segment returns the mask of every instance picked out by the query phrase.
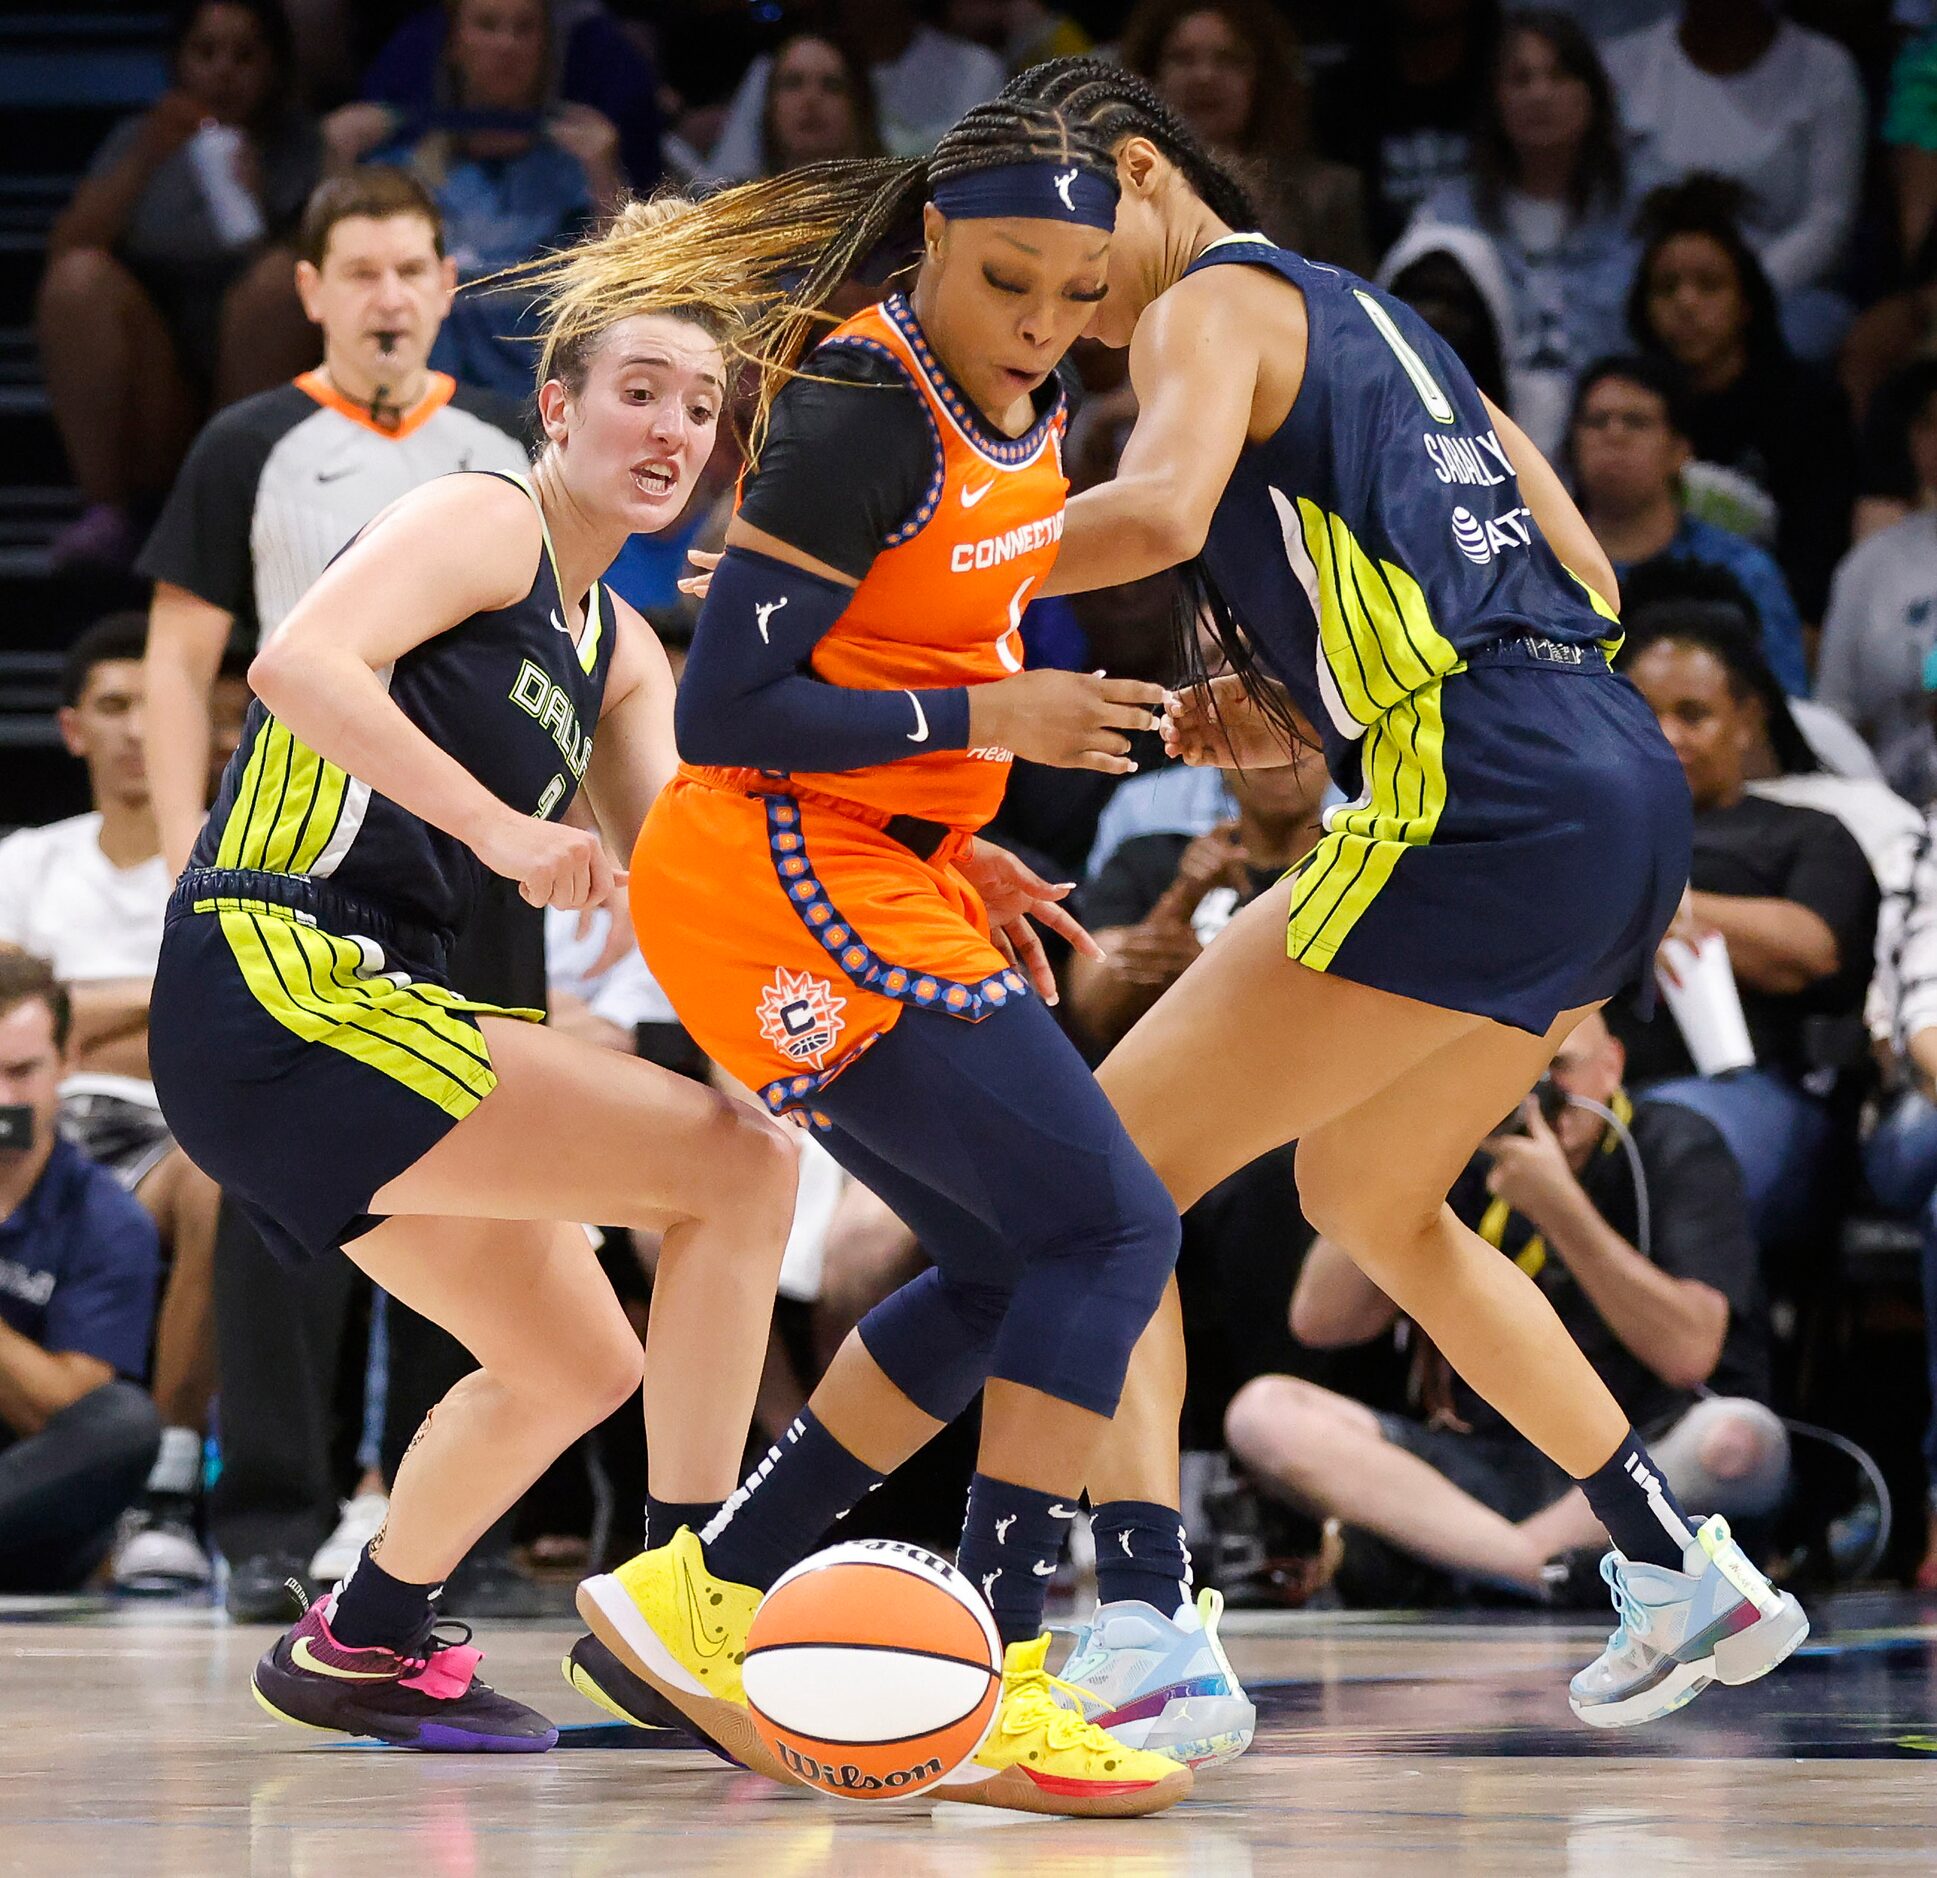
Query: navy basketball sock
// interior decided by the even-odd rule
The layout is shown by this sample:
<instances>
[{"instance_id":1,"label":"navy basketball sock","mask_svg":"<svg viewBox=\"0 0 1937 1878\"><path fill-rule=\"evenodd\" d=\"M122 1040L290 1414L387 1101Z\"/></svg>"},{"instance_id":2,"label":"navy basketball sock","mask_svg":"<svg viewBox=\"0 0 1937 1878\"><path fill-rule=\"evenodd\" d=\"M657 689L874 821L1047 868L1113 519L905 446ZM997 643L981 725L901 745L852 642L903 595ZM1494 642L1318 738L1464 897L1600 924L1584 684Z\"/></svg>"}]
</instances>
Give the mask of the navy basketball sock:
<instances>
[{"instance_id":1,"label":"navy basketball sock","mask_svg":"<svg viewBox=\"0 0 1937 1878\"><path fill-rule=\"evenodd\" d=\"M1682 1570L1684 1549L1692 1542L1694 1527L1655 1465L1637 1434L1631 1429L1608 1462L1579 1483L1593 1511L1611 1537L1614 1545L1627 1559Z\"/></svg>"},{"instance_id":2,"label":"navy basketball sock","mask_svg":"<svg viewBox=\"0 0 1937 1878\"><path fill-rule=\"evenodd\" d=\"M336 1595L329 1621L330 1632L340 1644L353 1648L379 1647L400 1653L417 1637L443 1588L442 1584L412 1584L393 1577L372 1559L367 1545Z\"/></svg>"},{"instance_id":3,"label":"navy basketball sock","mask_svg":"<svg viewBox=\"0 0 1937 1878\"><path fill-rule=\"evenodd\" d=\"M1139 1600L1169 1618L1188 1600L1191 1587L1191 1563L1183 1524L1177 1510L1155 1503L1114 1500L1096 1508L1091 1516L1100 1604Z\"/></svg>"},{"instance_id":4,"label":"navy basketball sock","mask_svg":"<svg viewBox=\"0 0 1937 1878\"><path fill-rule=\"evenodd\" d=\"M1075 1502L996 1480L979 1472L973 1478L957 1565L978 1587L993 1612L1003 1644L1031 1641L1042 1634L1047 1591L1076 1510Z\"/></svg>"},{"instance_id":5,"label":"navy basketball sock","mask_svg":"<svg viewBox=\"0 0 1937 1878\"><path fill-rule=\"evenodd\" d=\"M667 1544L681 1526L689 1527L695 1534L700 1533L720 1511L722 1502L712 1501L694 1503L665 1501L655 1497L648 1491L645 1504L644 1544L647 1550Z\"/></svg>"},{"instance_id":6,"label":"navy basketball sock","mask_svg":"<svg viewBox=\"0 0 1937 1878\"><path fill-rule=\"evenodd\" d=\"M828 1528L883 1479L842 1445L807 1408L800 1415L754 1471L699 1533L710 1570L723 1579L763 1590L813 1550Z\"/></svg>"}]
</instances>

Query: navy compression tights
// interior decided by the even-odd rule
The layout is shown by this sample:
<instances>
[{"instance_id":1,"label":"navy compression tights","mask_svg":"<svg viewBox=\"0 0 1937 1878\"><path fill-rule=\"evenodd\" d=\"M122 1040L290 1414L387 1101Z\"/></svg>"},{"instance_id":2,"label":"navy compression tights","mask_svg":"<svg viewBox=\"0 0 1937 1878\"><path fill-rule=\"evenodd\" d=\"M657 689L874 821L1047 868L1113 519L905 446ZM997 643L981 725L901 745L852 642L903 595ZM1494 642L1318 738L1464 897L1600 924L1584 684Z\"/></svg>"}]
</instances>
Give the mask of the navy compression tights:
<instances>
[{"instance_id":1,"label":"navy compression tights","mask_svg":"<svg viewBox=\"0 0 1937 1878\"><path fill-rule=\"evenodd\" d=\"M1107 1416L1115 1410L1132 1350L1157 1305L1178 1256L1178 1212L1073 1047L1040 1001L1030 996L972 1023L931 1010L909 1008L882 1041L817 1095L814 1102L835 1124L826 1144L840 1164L879 1195L919 1237L934 1266L875 1308L859 1325L863 1344L888 1378L926 1413L947 1422L968 1405L991 1375Z\"/></svg>"}]
</instances>

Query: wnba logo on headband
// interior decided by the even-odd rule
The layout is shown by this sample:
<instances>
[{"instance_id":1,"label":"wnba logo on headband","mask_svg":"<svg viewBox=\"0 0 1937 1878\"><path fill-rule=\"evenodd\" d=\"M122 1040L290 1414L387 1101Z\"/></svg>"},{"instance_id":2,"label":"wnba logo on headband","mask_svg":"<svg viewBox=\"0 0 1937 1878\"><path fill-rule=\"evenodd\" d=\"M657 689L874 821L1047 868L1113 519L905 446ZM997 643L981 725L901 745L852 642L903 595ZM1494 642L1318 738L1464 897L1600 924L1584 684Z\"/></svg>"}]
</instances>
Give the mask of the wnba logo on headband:
<instances>
[{"instance_id":1,"label":"wnba logo on headband","mask_svg":"<svg viewBox=\"0 0 1937 1878\"><path fill-rule=\"evenodd\" d=\"M1019 163L953 177L934 186L929 199L950 220L1013 217L1059 221L1112 231L1120 192L1114 176L1045 161Z\"/></svg>"}]
</instances>

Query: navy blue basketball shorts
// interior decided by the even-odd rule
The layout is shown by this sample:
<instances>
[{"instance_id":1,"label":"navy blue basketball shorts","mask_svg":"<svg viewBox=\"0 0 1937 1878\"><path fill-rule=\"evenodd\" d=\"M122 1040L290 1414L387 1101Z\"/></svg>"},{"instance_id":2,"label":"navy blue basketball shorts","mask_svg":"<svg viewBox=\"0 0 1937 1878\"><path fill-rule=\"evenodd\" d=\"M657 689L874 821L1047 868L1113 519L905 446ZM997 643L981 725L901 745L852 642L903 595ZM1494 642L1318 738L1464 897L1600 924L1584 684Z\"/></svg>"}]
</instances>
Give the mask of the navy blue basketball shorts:
<instances>
[{"instance_id":1,"label":"navy blue basketball shorts","mask_svg":"<svg viewBox=\"0 0 1937 1878\"><path fill-rule=\"evenodd\" d=\"M442 982L443 941L317 881L245 871L191 870L171 896L151 1006L150 1065L164 1114L187 1155L245 1209L273 1254L292 1265L329 1252L378 1224L369 1202L386 1183L413 1165L497 1086L478 1014L540 1017L463 998Z\"/></svg>"},{"instance_id":2,"label":"navy blue basketball shorts","mask_svg":"<svg viewBox=\"0 0 1937 1878\"><path fill-rule=\"evenodd\" d=\"M1482 648L1452 673L1412 694L1373 724L1357 747L1358 774L1334 779L1358 798L1328 813L1325 835L1292 877L1287 954L1305 965L1404 996L1543 1035L1563 1010L1596 1003L1637 982L1652 986L1652 956L1688 882L1693 808L1681 768L1641 694L1593 648L1519 637Z\"/></svg>"}]
</instances>

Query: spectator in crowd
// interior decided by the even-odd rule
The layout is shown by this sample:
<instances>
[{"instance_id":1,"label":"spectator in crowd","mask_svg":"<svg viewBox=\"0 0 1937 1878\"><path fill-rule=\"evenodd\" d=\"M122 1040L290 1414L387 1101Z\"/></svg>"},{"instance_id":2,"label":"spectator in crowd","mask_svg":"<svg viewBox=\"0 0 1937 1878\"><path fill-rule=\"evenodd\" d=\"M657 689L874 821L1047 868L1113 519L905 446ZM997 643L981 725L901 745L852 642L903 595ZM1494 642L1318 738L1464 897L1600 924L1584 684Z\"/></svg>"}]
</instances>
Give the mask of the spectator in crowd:
<instances>
[{"instance_id":1,"label":"spectator in crowd","mask_svg":"<svg viewBox=\"0 0 1937 1878\"><path fill-rule=\"evenodd\" d=\"M1920 360L1937 356L1937 230L1935 226L1913 255L1906 278L1899 290L1873 302L1859 314L1842 348L1837 372L1870 448L1870 421L1879 392L1903 369ZM1866 463L1865 496L1873 493L1874 466Z\"/></svg>"},{"instance_id":2,"label":"spectator in crowd","mask_svg":"<svg viewBox=\"0 0 1937 1878\"><path fill-rule=\"evenodd\" d=\"M1367 233L1364 177L1348 165L1316 156L1311 147L1309 86L1300 45L1291 26L1267 0L1142 0L1127 22L1118 50L1122 64L1147 79L1205 147L1244 180L1258 209L1261 231L1281 245L1361 274L1369 274L1374 260Z\"/></svg>"},{"instance_id":3,"label":"spectator in crowd","mask_svg":"<svg viewBox=\"0 0 1937 1878\"><path fill-rule=\"evenodd\" d=\"M1435 189L1465 174L1471 161L1473 113L1493 61L1500 8L1495 0L1369 0L1358 12L1353 46L1344 64L1329 73L1318 94L1317 143L1326 154L1350 164L1368 179L1371 232L1375 252L1384 252Z\"/></svg>"},{"instance_id":4,"label":"spectator in crowd","mask_svg":"<svg viewBox=\"0 0 1937 1878\"><path fill-rule=\"evenodd\" d=\"M8 945L0 952L0 1591L61 1591L80 1586L108 1554L121 1513L140 1493L160 1444L156 1410L141 1388L154 1318L158 1260L155 1226L109 1172L92 1164L56 1131L60 1084L67 1062L71 1015L66 996L46 962Z\"/></svg>"},{"instance_id":5,"label":"spectator in crowd","mask_svg":"<svg viewBox=\"0 0 1937 1878\"><path fill-rule=\"evenodd\" d=\"M1753 599L1729 568L1716 563L1662 556L1632 570L1621 586L1624 619L1638 619L1660 607L1706 607L1705 623L1729 637L1743 639L1742 661L1763 708L1771 760L1761 769L1752 757L1747 766L1755 787L1764 776L1816 774L1882 784L1882 772L1868 746L1839 713L1815 699L1787 694L1762 649L1760 621Z\"/></svg>"},{"instance_id":6,"label":"spectator in crowd","mask_svg":"<svg viewBox=\"0 0 1937 1878\"><path fill-rule=\"evenodd\" d=\"M1687 508L1771 548L1807 623L1821 621L1833 566L1848 546L1855 479L1853 438L1847 406L1835 384L1791 355L1783 339L1770 282L1731 216L1732 190L1711 181L1698 181L1651 198L1644 210L1648 237L1628 309L1629 326L1640 348L1677 365L1687 387L1686 420L1696 459L1683 478Z\"/></svg>"},{"instance_id":7,"label":"spectator in crowd","mask_svg":"<svg viewBox=\"0 0 1937 1878\"><path fill-rule=\"evenodd\" d=\"M1584 30L1566 14L1550 10L1510 15L1480 110L1469 174L1439 187L1422 205L1417 220L1474 229L1491 239L1505 271L1512 304L1512 324L1506 338L1514 417L1546 454L1558 453L1582 368L1620 345L1623 306L1639 252L1627 225L1619 117L1605 70Z\"/></svg>"},{"instance_id":8,"label":"spectator in crowd","mask_svg":"<svg viewBox=\"0 0 1937 1878\"><path fill-rule=\"evenodd\" d=\"M925 23L912 0L830 0L828 22L868 63L882 139L890 155L926 155L940 134L976 104L994 97L1006 81L1005 63L992 52ZM714 181L741 181L761 173L761 132L772 65L772 55L761 54L752 61L735 92L718 138L705 160L704 177Z\"/></svg>"},{"instance_id":9,"label":"spectator in crowd","mask_svg":"<svg viewBox=\"0 0 1937 1878\"><path fill-rule=\"evenodd\" d=\"M552 14L546 0L453 0L440 105L414 121L386 107L364 104L345 107L328 120L325 130L338 163L353 164L374 153L376 161L408 168L432 195L442 218L445 243L462 285L480 281L567 241L595 216L615 209L626 188L616 127L590 105L559 102L553 89ZM530 393L538 329L529 291L512 287L467 294L447 311L433 361L464 382L518 398Z\"/></svg>"},{"instance_id":10,"label":"spectator in crowd","mask_svg":"<svg viewBox=\"0 0 1937 1878\"><path fill-rule=\"evenodd\" d=\"M551 19L548 55L553 71L551 93L568 104L584 105L617 129L622 168L636 192L649 195L661 178L659 85L657 73L640 37L615 18L603 0L547 0ZM390 124L406 133L452 102L449 50L459 9L444 0L412 11L397 27L364 74L360 98L391 112ZM523 30L521 14L508 19L498 14L498 30Z\"/></svg>"},{"instance_id":11,"label":"spectator in crowd","mask_svg":"<svg viewBox=\"0 0 1937 1878\"><path fill-rule=\"evenodd\" d=\"M1712 1124L1682 1107L1624 1094L1622 1049L1598 1014L1588 1016L1559 1048L1550 1078L1565 1103L1550 1122L1531 1098L1513 1125L1488 1141L1448 1200L1457 1215L1530 1273L1639 1430L1682 1503L1742 1520L1774 1512L1788 1480L1787 1431L1769 1408L1768 1317L1740 1178ZM1265 1488L1366 1532L1468 1583L1543 1596L1553 1561L1606 1540L1579 1490L1430 1351L1418 1416L1379 1415L1357 1402L1286 1376L1258 1376L1233 1401L1225 1425L1232 1450ZM1398 1309L1336 1246L1320 1238L1305 1260L1290 1309L1294 1335L1321 1348L1365 1342L1390 1329Z\"/></svg>"},{"instance_id":12,"label":"spectator in crowd","mask_svg":"<svg viewBox=\"0 0 1937 1878\"><path fill-rule=\"evenodd\" d=\"M814 161L884 155L867 68L853 50L829 36L805 31L788 38L773 52L760 124L760 175L773 175Z\"/></svg>"},{"instance_id":13,"label":"spectator in crowd","mask_svg":"<svg viewBox=\"0 0 1937 1878\"><path fill-rule=\"evenodd\" d=\"M331 179L318 189L303 217L298 285L325 342L322 369L221 413L199 437L139 565L156 584L148 623L146 749L157 827L171 873L184 865L205 813L208 780L194 751L207 748L209 679L232 635L253 649L274 630L341 547L388 504L430 477L462 469L522 473L529 463L516 407L429 369L427 361L455 285L435 203L411 175L375 166ZM228 1608L240 1618L275 1619L286 1607L285 1579L304 1576L338 1515L330 1410L354 1295L353 1268L338 1260L298 1274L277 1264L238 1212L225 1207L216 1240L215 1303L224 1403L224 1472L210 1503L210 1527L229 1559ZM522 1007L543 1004L542 916L494 888L464 927L465 969L494 1001ZM422 1411L469 1362L416 1315L394 1305L387 1314L393 1365L382 1448L392 1468ZM474 1610L508 1585L488 1544L471 1572ZM476 1596L480 1574L495 1588Z\"/></svg>"},{"instance_id":14,"label":"spectator in crowd","mask_svg":"<svg viewBox=\"0 0 1937 1878\"><path fill-rule=\"evenodd\" d=\"M116 1580L127 1588L155 1591L199 1588L209 1580L209 1563L194 1534L203 1442L215 1380L212 1271L219 1192L174 1144L159 1109L147 1065L148 1010L171 874L161 858L142 755L144 615L109 615L82 633L67 655L59 727L69 751L88 765L91 812L47 826L22 829L0 841L0 939L45 959L63 986L71 1021L60 1113L61 1130L140 1202L154 1221L167 1256L167 1279L155 1338L153 1391L164 1429L140 1510L116 1556ZM239 659L231 659L216 681L215 735L204 769L217 770L238 743L247 696Z\"/></svg>"},{"instance_id":15,"label":"spectator in crowd","mask_svg":"<svg viewBox=\"0 0 1937 1878\"><path fill-rule=\"evenodd\" d=\"M1915 0L1923 16L1919 28L1905 40L1891 75L1881 138L1891 152L1903 254L1917 255L1937 227L1937 18L1925 0Z\"/></svg>"},{"instance_id":16,"label":"spectator in crowd","mask_svg":"<svg viewBox=\"0 0 1937 1878\"><path fill-rule=\"evenodd\" d=\"M1660 361L1634 357L1604 359L1589 367L1581 380L1569 441L1574 487L1584 515L1625 587L1633 572L1665 560L1685 560L1726 568L1751 600L1765 656L1787 692L1802 696L1809 688L1802 624L1780 569L1766 551L1744 537L1685 512L1681 480L1693 456L1679 375Z\"/></svg>"},{"instance_id":17,"label":"spectator in crowd","mask_svg":"<svg viewBox=\"0 0 1937 1878\"><path fill-rule=\"evenodd\" d=\"M289 30L275 0L189 0L176 11L170 51L171 87L152 107L112 130L52 231L36 310L41 361L54 414L86 509L52 544L55 563L126 567L139 544L139 515L165 493L203 413L298 370L312 356L279 241L293 225L323 168L323 149L315 125L294 105Z\"/></svg>"},{"instance_id":18,"label":"spectator in crowd","mask_svg":"<svg viewBox=\"0 0 1937 1878\"><path fill-rule=\"evenodd\" d=\"M1606 56L1628 129L1637 189L1643 191L1699 174L1729 177L1744 191L1743 226L1782 302L1792 342L1805 357L1829 359L1848 325L1849 306L1830 292L1848 250L1861 194L1868 118L1860 74L1851 53L1833 40L1784 20L1776 0L1683 0L1679 16L1608 45Z\"/></svg>"},{"instance_id":19,"label":"spectator in crowd","mask_svg":"<svg viewBox=\"0 0 1937 1878\"><path fill-rule=\"evenodd\" d=\"M1495 244L1477 229L1415 222L1385 256L1377 275L1377 283L1412 307L1451 345L1483 394L1511 414L1516 402L1508 367L1509 346L1514 328L1514 308L1506 274Z\"/></svg>"},{"instance_id":20,"label":"spectator in crowd","mask_svg":"<svg viewBox=\"0 0 1937 1878\"><path fill-rule=\"evenodd\" d=\"M1902 918L1886 971L1879 974L1873 1028L1883 1033L1892 1083L1884 1111L1865 1147L1865 1170L1873 1195L1890 1212L1918 1221L1922 1231L1921 1281L1931 1402L1923 1443L1928 1505L1925 1551L1916 1579L1918 1589L1937 1592L1937 813L1926 822L1910 882L1902 898Z\"/></svg>"},{"instance_id":21,"label":"spectator in crowd","mask_svg":"<svg viewBox=\"0 0 1937 1878\"><path fill-rule=\"evenodd\" d=\"M1937 798L1937 743L1933 739L1925 671L1937 638L1937 358L1910 367L1893 386L1889 397L1906 418L1907 448L1917 502L1905 519L1855 545L1836 570L1820 647L1818 696L1843 714L1870 741L1893 788L1923 806Z\"/></svg>"},{"instance_id":22,"label":"spectator in crowd","mask_svg":"<svg viewBox=\"0 0 1937 1878\"><path fill-rule=\"evenodd\" d=\"M1315 846L1321 834L1319 804L1328 781L1323 760L1309 752L1302 760L1266 769L1223 771L1222 780L1236 813L1195 837L1173 832L1143 832L1123 841L1082 889L1082 916L1106 955L1100 960L1072 955L1067 1001L1071 1017L1084 1037L1101 1052L1113 1047L1228 923L1237 910L1274 882Z\"/></svg>"},{"instance_id":23,"label":"spectator in crowd","mask_svg":"<svg viewBox=\"0 0 1937 1878\"><path fill-rule=\"evenodd\" d=\"M1860 1020L1872 968L1879 888L1863 849L1832 814L1750 792L1750 759L1770 730L1766 668L1743 622L1717 622L1712 609L1659 606L1631 614L1623 667L1653 708L1690 784L1695 810L1691 886L1667 938L1699 944L1712 932L1725 939L1755 1056L1754 1066L1714 1079L1698 1075L1676 1025L1663 1010L1644 1024L1622 1006L1610 1007L1636 1089L1703 1113L1721 1133L1743 1174L1753 1222L1767 1248L1809 1225L1833 1147L1832 1116L1821 1089L1811 1020Z\"/></svg>"}]
</instances>

